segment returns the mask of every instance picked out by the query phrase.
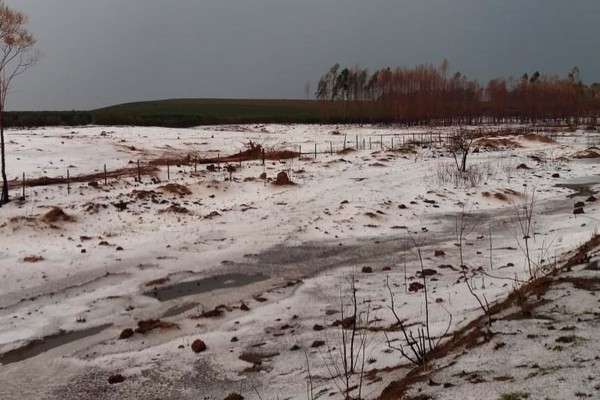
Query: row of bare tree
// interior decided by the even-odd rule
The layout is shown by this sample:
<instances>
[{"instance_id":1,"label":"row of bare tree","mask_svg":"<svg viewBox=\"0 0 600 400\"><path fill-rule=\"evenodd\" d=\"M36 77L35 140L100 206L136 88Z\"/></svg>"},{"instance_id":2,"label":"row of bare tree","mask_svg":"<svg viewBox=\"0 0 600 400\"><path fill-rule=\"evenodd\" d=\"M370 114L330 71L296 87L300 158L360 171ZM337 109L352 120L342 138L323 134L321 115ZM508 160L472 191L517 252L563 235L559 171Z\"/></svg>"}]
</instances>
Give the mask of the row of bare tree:
<instances>
[{"instance_id":1,"label":"row of bare tree","mask_svg":"<svg viewBox=\"0 0 600 400\"><path fill-rule=\"evenodd\" d=\"M594 123L600 115L600 83L586 85L581 81L579 69L575 66L566 78L543 75L536 71L530 77L527 73L517 79L496 78L483 85L457 72L450 74L448 60L444 61L439 67L423 64L412 68L380 69L372 73L360 67L343 68L337 63L319 79L316 94L317 99L341 103L344 110L343 116L350 121L365 118L373 120L411 124L418 123L457 124L487 121L497 123L511 121L532 122Z\"/></svg>"}]
</instances>

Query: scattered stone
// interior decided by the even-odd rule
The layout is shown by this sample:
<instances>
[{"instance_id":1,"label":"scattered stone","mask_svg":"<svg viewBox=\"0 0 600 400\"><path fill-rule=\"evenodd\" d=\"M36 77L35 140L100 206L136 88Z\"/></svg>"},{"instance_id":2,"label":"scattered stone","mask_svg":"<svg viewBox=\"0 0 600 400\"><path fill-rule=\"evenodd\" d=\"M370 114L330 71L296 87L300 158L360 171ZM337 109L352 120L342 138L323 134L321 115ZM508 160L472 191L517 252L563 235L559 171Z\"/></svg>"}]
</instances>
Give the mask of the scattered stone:
<instances>
[{"instance_id":1,"label":"scattered stone","mask_svg":"<svg viewBox=\"0 0 600 400\"><path fill-rule=\"evenodd\" d=\"M239 341L239 339L235 336L231 338L230 342L234 343Z\"/></svg>"},{"instance_id":2,"label":"scattered stone","mask_svg":"<svg viewBox=\"0 0 600 400\"><path fill-rule=\"evenodd\" d=\"M391 267L390 266L386 266L382 268L382 271L390 271L391 269Z\"/></svg>"},{"instance_id":3,"label":"scattered stone","mask_svg":"<svg viewBox=\"0 0 600 400\"><path fill-rule=\"evenodd\" d=\"M97 188L99 185L97 181L90 181L92 182L88 182L88 186L95 188Z\"/></svg>"},{"instance_id":4,"label":"scattered stone","mask_svg":"<svg viewBox=\"0 0 600 400\"><path fill-rule=\"evenodd\" d=\"M585 206L585 203L581 201L579 201L575 203L574 208L580 208Z\"/></svg>"},{"instance_id":5,"label":"scattered stone","mask_svg":"<svg viewBox=\"0 0 600 400\"><path fill-rule=\"evenodd\" d=\"M205 351L207 348L205 342L200 339L195 339L191 346L192 350L196 353L199 353Z\"/></svg>"},{"instance_id":6,"label":"scattered stone","mask_svg":"<svg viewBox=\"0 0 600 400\"><path fill-rule=\"evenodd\" d=\"M554 173L553 175L552 173L552 178L560 178L560 174L558 173Z\"/></svg>"},{"instance_id":7,"label":"scattered stone","mask_svg":"<svg viewBox=\"0 0 600 400\"><path fill-rule=\"evenodd\" d=\"M123 247L119 246L117 246L115 250L118 251L123 251L124 250Z\"/></svg>"},{"instance_id":8,"label":"scattered stone","mask_svg":"<svg viewBox=\"0 0 600 400\"><path fill-rule=\"evenodd\" d=\"M290 349L290 351L296 351L301 349L301 347L300 346L296 344L297 345L292 346Z\"/></svg>"},{"instance_id":9,"label":"scattered stone","mask_svg":"<svg viewBox=\"0 0 600 400\"><path fill-rule=\"evenodd\" d=\"M430 276L434 275L438 273L435 269L424 269L421 271L417 271L417 274L422 277L423 276Z\"/></svg>"},{"instance_id":10,"label":"scattered stone","mask_svg":"<svg viewBox=\"0 0 600 400\"><path fill-rule=\"evenodd\" d=\"M341 320L337 320L331 325L334 326L342 326L342 328L347 329L348 329L354 325L355 323L355 318L354 316L350 316Z\"/></svg>"},{"instance_id":11,"label":"scattered stone","mask_svg":"<svg viewBox=\"0 0 600 400\"><path fill-rule=\"evenodd\" d=\"M362 273L372 273L373 271L372 267L368 266L364 266L363 268L362 266Z\"/></svg>"},{"instance_id":12,"label":"scattered stone","mask_svg":"<svg viewBox=\"0 0 600 400\"><path fill-rule=\"evenodd\" d=\"M127 206L129 203L122 200L116 203L112 203L113 206L119 211L123 211L128 208L127 207Z\"/></svg>"},{"instance_id":13,"label":"scattered stone","mask_svg":"<svg viewBox=\"0 0 600 400\"><path fill-rule=\"evenodd\" d=\"M527 170L532 169L525 164L523 163L521 164L520 164L515 168L518 169L522 169Z\"/></svg>"},{"instance_id":14,"label":"scattered stone","mask_svg":"<svg viewBox=\"0 0 600 400\"><path fill-rule=\"evenodd\" d=\"M138 322L138 328L135 329L135 332L142 334L145 334L150 331L158 328L165 329L178 327L178 325L174 323L162 321L160 320L151 319L147 320L142 320Z\"/></svg>"},{"instance_id":15,"label":"scattered stone","mask_svg":"<svg viewBox=\"0 0 600 400\"><path fill-rule=\"evenodd\" d=\"M266 172L264 172L260 174L259 177L261 179L267 179L267 175Z\"/></svg>"},{"instance_id":16,"label":"scattered stone","mask_svg":"<svg viewBox=\"0 0 600 400\"><path fill-rule=\"evenodd\" d=\"M401 204L397 207L400 209L407 209L407 206L403 204Z\"/></svg>"},{"instance_id":17,"label":"scattered stone","mask_svg":"<svg viewBox=\"0 0 600 400\"><path fill-rule=\"evenodd\" d=\"M422 283L418 282L412 282L409 286L408 290L412 292L416 292L419 290L424 288L424 286Z\"/></svg>"},{"instance_id":18,"label":"scattered stone","mask_svg":"<svg viewBox=\"0 0 600 400\"><path fill-rule=\"evenodd\" d=\"M242 303L240 307L240 310L244 311L248 311L251 309L244 303Z\"/></svg>"},{"instance_id":19,"label":"scattered stone","mask_svg":"<svg viewBox=\"0 0 600 400\"><path fill-rule=\"evenodd\" d=\"M575 208L573 212L573 214L577 215L578 214L584 214L584 212L583 208Z\"/></svg>"},{"instance_id":20,"label":"scattered stone","mask_svg":"<svg viewBox=\"0 0 600 400\"><path fill-rule=\"evenodd\" d=\"M446 255L446 253L442 250L435 250L434 255L436 257L442 257Z\"/></svg>"},{"instance_id":21,"label":"scattered stone","mask_svg":"<svg viewBox=\"0 0 600 400\"><path fill-rule=\"evenodd\" d=\"M316 348L321 347L325 345L325 341L321 340L315 340L311 345L310 347L312 348Z\"/></svg>"},{"instance_id":22,"label":"scattered stone","mask_svg":"<svg viewBox=\"0 0 600 400\"><path fill-rule=\"evenodd\" d=\"M123 330L119 336L120 341L121 340L129 338L133 336L134 334L134 330L130 328L127 328Z\"/></svg>"},{"instance_id":23,"label":"scattered stone","mask_svg":"<svg viewBox=\"0 0 600 400\"><path fill-rule=\"evenodd\" d=\"M108 377L108 383L110 384L114 384L124 382L126 378L121 374L115 374Z\"/></svg>"},{"instance_id":24,"label":"scattered stone","mask_svg":"<svg viewBox=\"0 0 600 400\"><path fill-rule=\"evenodd\" d=\"M313 330L316 331L320 331L324 330L324 327L323 326L319 324L316 324L313 326Z\"/></svg>"}]
</instances>

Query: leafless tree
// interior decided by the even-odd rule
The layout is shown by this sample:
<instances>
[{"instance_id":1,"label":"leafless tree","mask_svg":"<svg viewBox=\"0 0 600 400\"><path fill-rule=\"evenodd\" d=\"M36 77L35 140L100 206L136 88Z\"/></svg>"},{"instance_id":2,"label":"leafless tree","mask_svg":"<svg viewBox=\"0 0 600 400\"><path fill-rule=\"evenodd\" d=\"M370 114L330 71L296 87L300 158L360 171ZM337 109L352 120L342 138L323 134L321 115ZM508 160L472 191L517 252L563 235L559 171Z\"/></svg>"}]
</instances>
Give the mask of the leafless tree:
<instances>
[{"instance_id":1,"label":"leafless tree","mask_svg":"<svg viewBox=\"0 0 600 400\"><path fill-rule=\"evenodd\" d=\"M1 172L3 184L0 199L0 205L9 202L8 183L6 172L5 141L4 133L3 116L4 107L7 93L13 79L21 74L38 61L40 57L39 51L35 49L36 40L34 38L25 27L28 20L26 15L7 6L0 0L0 146Z\"/></svg>"}]
</instances>

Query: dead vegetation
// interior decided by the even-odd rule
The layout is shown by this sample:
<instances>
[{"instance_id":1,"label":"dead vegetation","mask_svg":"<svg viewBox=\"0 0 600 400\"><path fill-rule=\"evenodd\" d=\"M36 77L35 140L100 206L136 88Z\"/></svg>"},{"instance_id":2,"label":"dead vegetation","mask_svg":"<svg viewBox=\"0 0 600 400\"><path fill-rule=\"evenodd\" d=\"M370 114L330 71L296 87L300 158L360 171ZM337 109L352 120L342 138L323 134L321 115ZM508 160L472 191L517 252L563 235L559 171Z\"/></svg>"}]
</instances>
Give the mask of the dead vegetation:
<instances>
[{"instance_id":1,"label":"dead vegetation","mask_svg":"<svg viewBox=\"0 0 600 400\"><path fill-rule=\"evenodd\" d=\"M50 210L40 217L40 220L48 224L53 224L59 222L74 222L75 218L67 214L59 207L53 206Z\"/></svg>"},{"instance_id":2,"label":"dead vegetation","mask_svg":"<svg viewBox=\"0 0 600 400\"><path fill-rule=\"evenodd\" d=\"M542 297L552 286L565 282L570 282L576 287L586 290L598 290L597 281L587 279L583 285L582 279L562 278L556 276L562 271L568 271L573 266L588 261L588 253L600 244L600 235L596 235L580 247L551 274L532 280L517 288L505 299L490 306L488 315L482 315L454 333L450 339L434 349L429 355L428 362L412 369L400 380L393 382L384 389L379 398L384 400L389 399L399 399L404 398L408 391L417 383L431 381L431 373L435 372L430 363L434 360L443 358L454 352L458 352L462 349L470 349L489 342L493 339L494 333L489 331L487 324L488 318L497 316L517 305L519 310L517 314L509 314L503 318L514 318L518 315L522 318L531 318L533 309L547 303Z\"/></svg>"}]
</instances>

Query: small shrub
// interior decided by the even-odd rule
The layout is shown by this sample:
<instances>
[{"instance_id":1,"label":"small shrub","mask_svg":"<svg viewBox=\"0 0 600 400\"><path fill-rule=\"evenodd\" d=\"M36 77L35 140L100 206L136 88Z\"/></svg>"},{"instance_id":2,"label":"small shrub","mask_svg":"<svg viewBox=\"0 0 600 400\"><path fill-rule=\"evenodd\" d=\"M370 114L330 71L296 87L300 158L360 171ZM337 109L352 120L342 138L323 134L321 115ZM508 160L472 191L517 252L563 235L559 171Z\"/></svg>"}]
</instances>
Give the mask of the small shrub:
<instances>
[{"instance_id":1,"label":"small shrub","mask_svg":"<svg viewBox=\"0 0 600 400\"><path fill-rule=\"evenodd\" d=\"M510 393L506 393L501 395L498 399L499 400L520 400L529 398L529 394L525 392L512 392Z\"/></svg>"}]
</instances>

